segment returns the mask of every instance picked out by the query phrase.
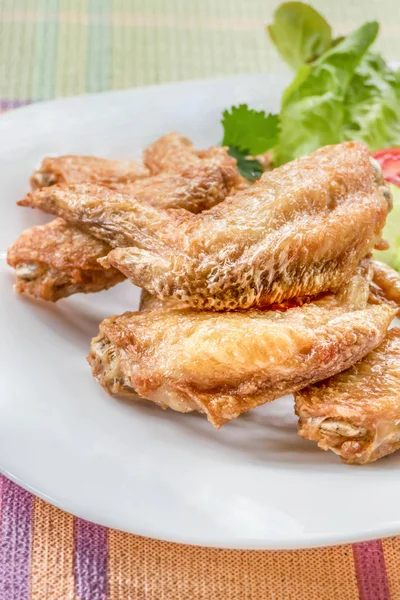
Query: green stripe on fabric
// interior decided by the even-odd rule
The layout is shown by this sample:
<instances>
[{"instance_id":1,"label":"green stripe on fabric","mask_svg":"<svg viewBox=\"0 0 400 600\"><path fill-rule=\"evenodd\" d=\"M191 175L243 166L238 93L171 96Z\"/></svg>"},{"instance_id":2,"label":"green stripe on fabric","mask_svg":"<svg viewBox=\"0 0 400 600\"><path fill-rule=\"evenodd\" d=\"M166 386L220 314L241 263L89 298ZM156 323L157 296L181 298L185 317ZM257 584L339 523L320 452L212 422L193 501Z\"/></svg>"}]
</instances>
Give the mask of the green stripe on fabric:
<instances>
[{"instance_id":1,"label":"green stripe on fabric","mask_svg":"<svg viewBox=\"0 0 400 600\"><path fill-rule=\"evenodd\" d=\"M243 73L267 71L274 50L268 46L265 34L262 29L257 33L250 31L236 31L234 36L229 32L215 30L211 31L196 28L185 30L173 28L161 29L148 26L127 27L114 24L112 36L112 87L115 89L148 84Z\"/></svg>"},{"instance_id":2,"label":"green stripe on fabric","mask_svg":"<svg viewBox=\"0 0 400 600\"><path fill-rule=\"evenodd\" d=\"M87 60L87 90L90 92L97 92L107 90L110 84L110 7L109 0L90 0L90 24L88 32L89 38Z\"/></svg>"},{"instance_id":3,"label":"green stripe on fabric","mask_svg":"<svg viewBox=\"0 0 400 600\"><path fill-rule=\"evenodd\" d=\"M36 28L34 24L30 23L7 21L2 21L0 12L0 97L7 99L29 100L31 96L32 63L31 59L33 52Z\"/></svg>"},{"instance_id":4,"label":"green stripe on fabric","mask_svg":"<svg viewBox=\"0 0 400 600\"><path fill-rule=\"evenodd\" d=\"M82 94L88 92L86 79L88 34L89 27L87 18L89 7L89 0L59 0L59 10L60 14L58 31L57 66L55 85L55 96L68 96Z\"/></svg>"},{"instance_id":5,"label":"green stripe on fabric","mask_svg":"<svg viewBox=\"0 0 400 600\"><path fill-rule=\"evenodd\" d=\"M42 18L37 21L36 26L35 45L33 61L32 90L31 98L34 100L48 99L54 97L55 80L57 64L57 48L58 20L59 0L38 0L36 10L41 14Z\"/></svg>"}]
</instances>

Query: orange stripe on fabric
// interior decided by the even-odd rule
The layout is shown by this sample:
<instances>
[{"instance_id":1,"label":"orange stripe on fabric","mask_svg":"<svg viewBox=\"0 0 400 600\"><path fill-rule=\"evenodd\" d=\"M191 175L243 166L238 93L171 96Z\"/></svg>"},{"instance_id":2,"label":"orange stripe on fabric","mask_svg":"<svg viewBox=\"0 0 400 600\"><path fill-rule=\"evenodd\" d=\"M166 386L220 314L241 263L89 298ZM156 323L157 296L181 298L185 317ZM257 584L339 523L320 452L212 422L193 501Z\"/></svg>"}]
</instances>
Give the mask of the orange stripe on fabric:
<instances>
[{"instance_id":1,"label":"orange stripe on fabric","mask_svg":"<svg viewBox=\"0 0 400 600\"><path fill-rule=\"evenodd\" d=\"M351 546L285 552L269 551L258 552L209 549L166 543L109 530L108 535L109 554L108 577L109 600L136 600L140 598L151 600L267 600L291 599L296 600L358 600L358 590Z\"/></svg>"},{"instance_id":2,"label":"orange stripe on fabric","mask_svg":"<svg viewBox=\"0 0 400 600\"><path fill-rule=\"evenodd\" d=\"M389 585L389 589L391 597L394 600L400 597L400 537L395 537L382 540L382 545L384 554L386 569L386 573Z\"/></svg>"},{"instance_id":3,"label":"orange stripe on fabric","mask_svg":"<svg viewBox=\"0 0 400 600\"><path fill-rule=\"evenodd\" d=\"M77 600L74 591L73 555L74 545L74 517L36 498L33 509L33 537L31 559L31 593L30 600Z\"/></svg>"}]
</instances>

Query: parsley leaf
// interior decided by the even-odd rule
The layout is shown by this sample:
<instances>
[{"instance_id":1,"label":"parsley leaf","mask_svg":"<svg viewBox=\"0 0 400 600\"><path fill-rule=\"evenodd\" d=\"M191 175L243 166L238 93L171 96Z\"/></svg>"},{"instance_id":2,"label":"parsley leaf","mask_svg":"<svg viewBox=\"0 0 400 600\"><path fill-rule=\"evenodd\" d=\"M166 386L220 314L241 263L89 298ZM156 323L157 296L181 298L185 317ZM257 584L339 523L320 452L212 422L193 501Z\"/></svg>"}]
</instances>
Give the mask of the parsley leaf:
<instances>
[{"instance_id":1,"label":"parsley leaf","mask_svg":"<svg viewBox=\"0 0 400 600\"><path fill-rule=\"evenodd\" d=\"M269 114L267 116L264 111L257 111L250 109L246 104L242 104L237 107L231 106L231 112L225 110L223 114L222 123L224 130L223 145L233 147L254 156L262 153L274 147L278 143L279 129L279 120L278 115Z\"/></svg>"},{"instance_id":2,"label":"parsley leaf","mask_svg":"<svg viewBox=\"0 0 400 600\"><path fill-rule=\"evenodd\" d=\"M263 172L262 166L260 162L256 159L248 158L249 152L244 150L244 152L233 146L230 146L228 152L229 155L236 159L238 169L241 175L251 182L253 182L260 178Z\"/></svg>"}]
</instances>

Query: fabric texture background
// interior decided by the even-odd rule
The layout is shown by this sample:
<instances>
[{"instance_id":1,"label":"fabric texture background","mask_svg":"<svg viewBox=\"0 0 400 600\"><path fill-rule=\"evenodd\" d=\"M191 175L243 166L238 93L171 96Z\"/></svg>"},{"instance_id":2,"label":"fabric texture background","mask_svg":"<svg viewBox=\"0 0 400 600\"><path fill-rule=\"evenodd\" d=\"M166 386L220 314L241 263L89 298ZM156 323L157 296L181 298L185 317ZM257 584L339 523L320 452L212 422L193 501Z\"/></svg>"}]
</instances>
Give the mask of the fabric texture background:
<instances>
[{"instance_id":1,"label":"fabric texture background","mask_svg":"<svg viewBox=\"0 0 400 600\"><path fill-rule=\"evenodd\" d=\"M37 498L0 475L0 600L357 600L400 600L400 537L331 548L297 551L233 551L191 547L161 542L106 529L71 516ZM0 0L0 110L7 110L27 103L56 97L189 79L281 69L283 65L263 30L279 2L275 0ZM314 0L313 4L333 25L336 33L346 33L366 20L376 19L382 24L378 47L389 60L400 60L400 0Z\"/></svg>"}]
</instances>

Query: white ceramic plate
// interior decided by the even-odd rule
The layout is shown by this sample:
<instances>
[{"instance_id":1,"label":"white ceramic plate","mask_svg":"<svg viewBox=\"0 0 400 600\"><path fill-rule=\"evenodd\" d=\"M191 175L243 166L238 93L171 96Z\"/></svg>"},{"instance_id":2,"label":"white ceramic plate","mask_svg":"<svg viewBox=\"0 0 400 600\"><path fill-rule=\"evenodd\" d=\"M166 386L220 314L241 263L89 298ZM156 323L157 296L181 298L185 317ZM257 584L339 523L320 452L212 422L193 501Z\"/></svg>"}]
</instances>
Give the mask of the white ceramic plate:
<instances>
[{"instance_id":1,"label":"white ceramic plate","mask_svg":"<svg viewBox=\"0 0 400 600\"><path fill-rule=\"evenodd\" d=\"M253 106L277 111L286 77L269 75L220 79L67 99L30 106L0 117L1 244L0 299L0 468L7 476L52 503L79 516L115 528L151 537L193 544L238 548L294 548L345 542L400 533L400 453L365 468L344 466L333 454L320 452L315 444L298 438L291 397L274 402L216 430L202 417L195 414L182 415L150 405L124 403L108 397L93 380L85 359L91 337L97 333L99 322L107 316L138 307L138 289L126 283L102 294L80 295L51 305L14 296L12 288L13 276L5 261L5 250L22 229L47 219L43 215L14 205L27 192L29 176L44 156L77 153L114 157L136 157L149 142L172 129L191 137L200 148L221 140L220 112L233 103L248 102Z\"/></svg>"}]
</instances>

